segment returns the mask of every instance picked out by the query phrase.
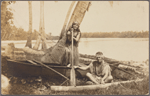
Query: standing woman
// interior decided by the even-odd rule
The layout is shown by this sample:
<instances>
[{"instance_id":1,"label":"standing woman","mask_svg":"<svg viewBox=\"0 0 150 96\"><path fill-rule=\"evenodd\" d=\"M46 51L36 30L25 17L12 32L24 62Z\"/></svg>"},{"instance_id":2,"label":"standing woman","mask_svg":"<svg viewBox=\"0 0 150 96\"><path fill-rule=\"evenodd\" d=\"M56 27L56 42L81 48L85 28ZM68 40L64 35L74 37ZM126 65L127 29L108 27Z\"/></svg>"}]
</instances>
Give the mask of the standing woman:
<instances>
[{"instance_id":1,"label":"standing woman","mask_svg":"<svg viewBox=\"0 0 150 96\"><path fill-rule=\"evenodd\" d=\"M78 44L81 37L81 33L79 27L79 23L77 22L73 22L72 27L71 25L71 29L70 27L69 30L67 32L67 37L66 44L69 49L70 49L70 53L71 53L72 53L72 45L71 47L72 43L72 34L73 32L73 59L74 65L78 65L79 63L79 59ZM69 61L70 64L72 59L71 55L71 54L70 54L69 58L70 58Z\"/></svg>"}]
</instances>

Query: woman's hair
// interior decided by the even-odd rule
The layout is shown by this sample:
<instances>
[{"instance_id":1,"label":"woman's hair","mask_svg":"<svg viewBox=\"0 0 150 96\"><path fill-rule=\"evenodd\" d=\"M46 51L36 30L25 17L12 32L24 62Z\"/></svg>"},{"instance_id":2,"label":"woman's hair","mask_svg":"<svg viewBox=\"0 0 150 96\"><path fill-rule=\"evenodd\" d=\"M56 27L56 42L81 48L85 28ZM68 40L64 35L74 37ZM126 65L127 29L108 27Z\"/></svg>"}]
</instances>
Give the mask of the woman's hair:
<instances>
[{"instance_id":1,"label":"woman's hair","mask_svg":"<svg viewBox=\"0 0 150 96\"><path fill-rule=\"evenodd\" d=\"M80 32L79 25L79 23L75 21L74 23L73 21L71 28L69 30L74 27L73 26L73 25L77 25L79 27L75 30L79 32Z\"/></svg>"},{"instance_id":2,"label":"woman's hair","mask_svg":"<svg viewBox=\"0 0 150 96\"><path fill-rule=\"evenodd\" d=\"M79 23L75 21L75 22L72 23L72 28L73 26L73 25L77 25L79 28Z\"/></svg>"},{"instance_id":3,"label":"woman's hair","mask_svg":"<svg viewBox=\"0 0 150 96\"><path fill-rule=\"evenodd\" d=\"M96 53L96 55L103 55L103 53L99 51L99 52Z\"/></svg>"}]
</instances>

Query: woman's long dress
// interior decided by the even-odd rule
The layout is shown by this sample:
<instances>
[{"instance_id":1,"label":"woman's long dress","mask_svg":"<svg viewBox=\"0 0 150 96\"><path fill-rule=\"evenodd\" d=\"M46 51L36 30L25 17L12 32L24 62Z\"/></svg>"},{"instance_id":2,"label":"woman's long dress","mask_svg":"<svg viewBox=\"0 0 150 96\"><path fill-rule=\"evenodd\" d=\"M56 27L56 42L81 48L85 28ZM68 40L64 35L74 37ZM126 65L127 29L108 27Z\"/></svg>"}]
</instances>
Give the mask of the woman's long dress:
<instances>
[{"instance_id":1,"label":"woman's long dress","mask_svg":"<svg viewBox=\"0 0 150 96\"><path fill-rule=\"evenodd\" d=\"M78 45L79 41L77 41L73 40L73 65L78 65L79 63L79 58ZM66 43L68 47L71 52L69 53L71 53L69 57L70 57L69 62L71 65L72 63L72 38L71 40L72 34L67 34L67 39ZM81 33L77 31L75 31L74 30L73 35L75 38L79 35L81 35ZM69 32L69 31L68 30L68 32Z\"/></svg>"}]
</instances>

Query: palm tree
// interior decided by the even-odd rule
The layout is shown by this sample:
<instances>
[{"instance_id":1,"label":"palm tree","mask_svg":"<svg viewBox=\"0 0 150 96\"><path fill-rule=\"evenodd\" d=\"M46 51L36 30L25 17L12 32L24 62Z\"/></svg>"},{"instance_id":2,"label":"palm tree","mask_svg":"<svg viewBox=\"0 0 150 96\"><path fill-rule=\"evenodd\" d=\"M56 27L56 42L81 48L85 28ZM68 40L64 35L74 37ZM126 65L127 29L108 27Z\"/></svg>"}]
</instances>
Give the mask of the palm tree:
<instances>
[{"instance_id":1,"label":"palm tree","mask_svg":"<svg viewBox=\"0 0 150 96\"><path fill-rule=\"evenodd\" d=\"M28 1L29 9L29 29L27 41L26 46L30 47L31 49L32 47L32 43L31 39L32 41L31 35L32 37L32 1Z\"/></svg>"},{"instance_id":2,"label":"palm tree","mask_svg":"<svg viewBox=\"0 0 150 96\"><path fill-rule=\"evenodd\" d=\"M39 30L41 34L42 38L42 49L45 49L43 50L47 49L46 40L45 28L44 23L44 1L40 1L40 29Z\"/></svg>"},{"instance_id":3,"label":"palm tree","mask_svg":"<svg viewBox=\"0 0 150 96\"><path fill-rule=\"evenodd\" d=\"M38 38L37 38L35 46L34 45L33 49L37 50L40 44L41 39L42 41L42 49L45 50L47 49L46 41L46 37L44 23L44 1L40 1L40 19L39 32L40 32Z\"/></svg>"}]
</instances>

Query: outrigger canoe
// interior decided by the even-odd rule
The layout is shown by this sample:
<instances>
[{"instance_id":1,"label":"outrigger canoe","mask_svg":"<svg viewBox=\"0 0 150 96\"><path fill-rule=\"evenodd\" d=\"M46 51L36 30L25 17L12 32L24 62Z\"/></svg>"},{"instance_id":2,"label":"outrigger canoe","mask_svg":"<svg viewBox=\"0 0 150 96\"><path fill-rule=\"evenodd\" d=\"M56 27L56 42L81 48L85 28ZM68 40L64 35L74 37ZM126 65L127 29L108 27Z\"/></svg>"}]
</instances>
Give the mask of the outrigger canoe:
<instances>
[{"instance_id":1,"label":"outrigger canoe","mask_svg":"<svg viewBox=\"0 0 150 96\"><path fill-rule=\"evenodd\" d=\"M61 76L52 70L49 69L43 66L39 63L38 62L32 63L30 62L32 61L26 60L17 60L7 59L8 70L11 75L18 77L18 76L21 77L28 76L26 77L33 76L39 76L46 77L55 78L59 80L61 77ZM140 82L144 79L140 79L136 80L135 78L135 80L114 82L113 83L109 83L98 85L92 85L76 86L77 87L71 86L51 86L51 90L56 91L76 91L89 90L93 90L103 88L105 88L109 86L127 83L138 82ZM60 64L56 64L42 63L47 66L48 66L53 69L62 74L68 78L70 77L70 72L71 68L66 66L60 66ZM85 75L89 70L84 71L79 69L75 69L77 77L81 78L85 76ZM113 71L116 69L114 68L112 71Z\"/></svg>"},{"instance_id":2,"label":"outrigger canoe","mask_svg":"<svg viewBox=\"0 0 150 96\"><path fill-rule=\"evenodd\" d=\"M61 76L52 70L47 68L43 66L38 62L35 62L34 60L34 62L30 60L17 60L7 59L7 61L8 71L10 75L18 77L22 77L37 76L48 77L52 78L56 78L56 79L61 77ZM67 77L70 77L70 73L71 67L63 66L62 66L59 64L43 63L45 65L51 68ZM90 71L88 70L75 69L76 73L76 76L79 78L85 77L85 74ZM88 66L82 63L80 63L80 66ZM114 70L115 70L115 68L111 68ZM116 65L117 66L120 64Z\"/></svg>"}]
</instances>

